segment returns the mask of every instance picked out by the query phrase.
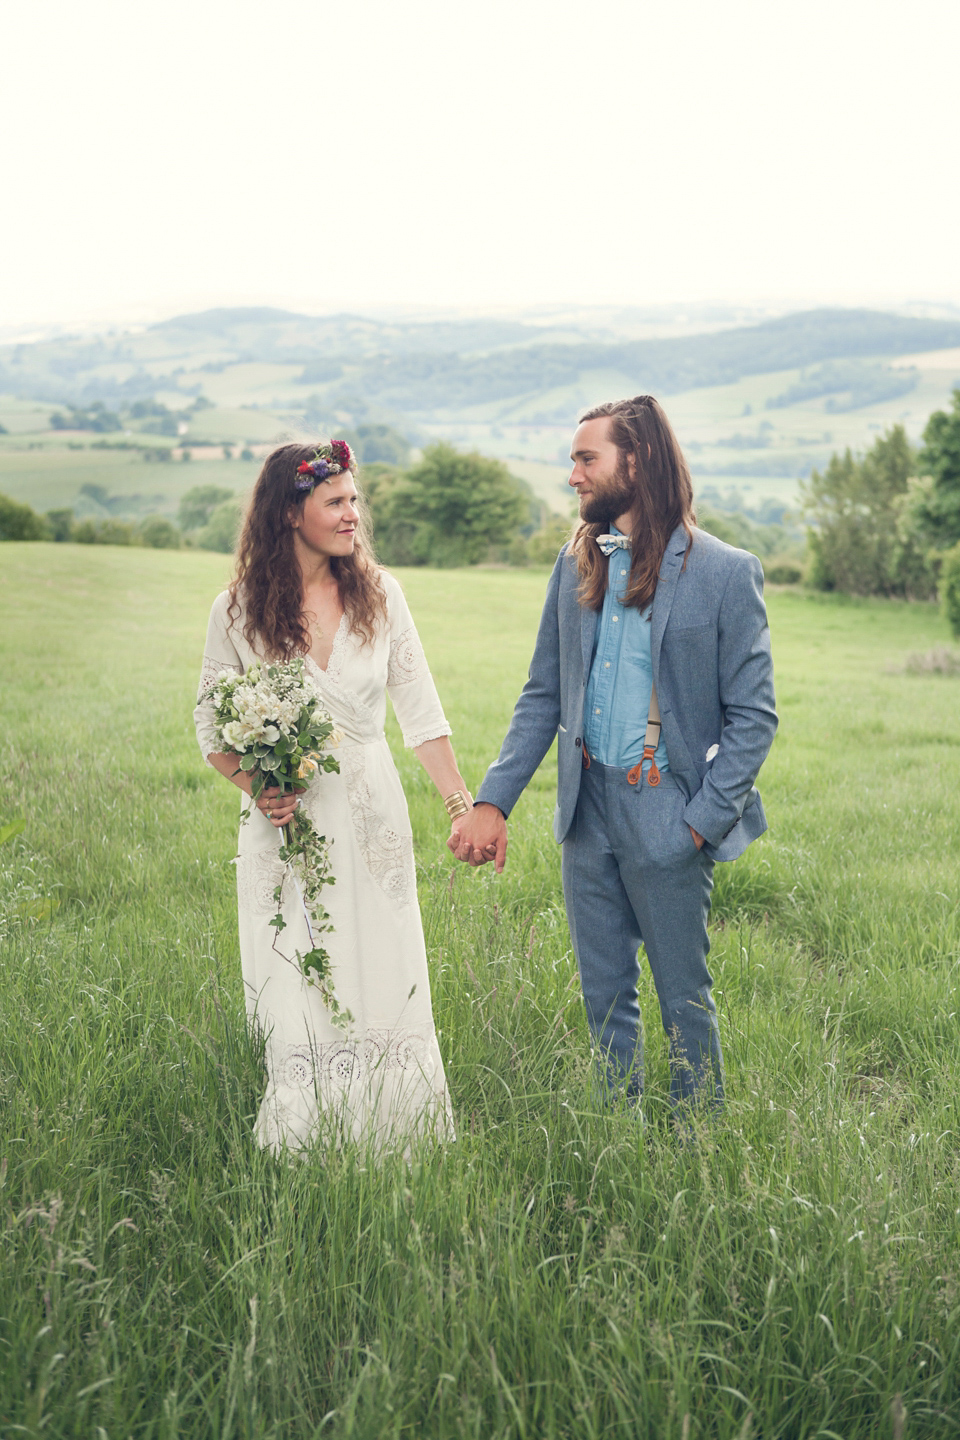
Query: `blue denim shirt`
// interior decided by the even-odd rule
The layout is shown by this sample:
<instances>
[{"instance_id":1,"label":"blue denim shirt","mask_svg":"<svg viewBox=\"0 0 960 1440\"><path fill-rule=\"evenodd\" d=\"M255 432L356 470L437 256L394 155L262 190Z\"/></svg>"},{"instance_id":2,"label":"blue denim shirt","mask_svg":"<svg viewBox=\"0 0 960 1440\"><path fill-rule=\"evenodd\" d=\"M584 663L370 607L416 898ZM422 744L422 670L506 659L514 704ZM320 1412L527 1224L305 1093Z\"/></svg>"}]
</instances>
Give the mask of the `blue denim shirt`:
<instances>
[{"instance_id":1,"label":"blue denim shirt","mask_svg":"<svg viewBox=\"0 0 960 1440\"><path fill-rule=\"evenodd\" d=\"M651 652L650 605L643 611L622 604L630 567L630 551L616 550L608 558L608 585L596 630L593 659L585 693L583 735L589 755L603 765L631 767L641 760L653 679ZM669 770L665 745L661 737L656 753L657 769ZM609 533L620 533L613 524Z\"/></svg>"}]
</instances>

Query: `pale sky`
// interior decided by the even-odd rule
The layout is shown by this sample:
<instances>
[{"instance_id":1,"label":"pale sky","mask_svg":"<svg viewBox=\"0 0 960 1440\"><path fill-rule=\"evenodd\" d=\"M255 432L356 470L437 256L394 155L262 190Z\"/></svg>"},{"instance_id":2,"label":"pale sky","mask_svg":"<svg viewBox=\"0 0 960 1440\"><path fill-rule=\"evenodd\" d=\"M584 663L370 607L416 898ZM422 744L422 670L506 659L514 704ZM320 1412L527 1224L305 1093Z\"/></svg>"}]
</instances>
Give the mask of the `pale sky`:
<instances>
[{"instance_id":1,"label":"pale sky","mask_svg":"<svg viewBox=\"0 0 960 1440\"><path fill-rule=\"evenodd\" d=\"M139 0L9 0L0 13L0 127L4 136L0 225L0 332L31 323L143 320L219 304L270 304L313 312L398 306L470 307L718 301L799 305L960 301L960 194L957 140L960 4L955 0L514 0Z\"/></svg>"}]
</instances>

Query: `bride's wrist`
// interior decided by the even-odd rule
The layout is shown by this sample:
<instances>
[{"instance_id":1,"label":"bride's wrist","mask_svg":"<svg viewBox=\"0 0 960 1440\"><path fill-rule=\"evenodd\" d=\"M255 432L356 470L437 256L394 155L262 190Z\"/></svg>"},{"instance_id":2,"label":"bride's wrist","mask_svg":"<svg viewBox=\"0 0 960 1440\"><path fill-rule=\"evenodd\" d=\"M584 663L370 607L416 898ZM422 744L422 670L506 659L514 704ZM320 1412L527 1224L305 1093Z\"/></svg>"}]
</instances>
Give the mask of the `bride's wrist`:
<instances>
[{"instance_id":1,"label":"bride's wrist","mask_svg":"<svg viewBox=\"0 0 960 1440\"><path fill-rule=\"evenodd\" d=\"M474 807L472 797L466 787L462 786L444 797L443 802L451 823L466 814Z\"/></svg>"}]
</instances>

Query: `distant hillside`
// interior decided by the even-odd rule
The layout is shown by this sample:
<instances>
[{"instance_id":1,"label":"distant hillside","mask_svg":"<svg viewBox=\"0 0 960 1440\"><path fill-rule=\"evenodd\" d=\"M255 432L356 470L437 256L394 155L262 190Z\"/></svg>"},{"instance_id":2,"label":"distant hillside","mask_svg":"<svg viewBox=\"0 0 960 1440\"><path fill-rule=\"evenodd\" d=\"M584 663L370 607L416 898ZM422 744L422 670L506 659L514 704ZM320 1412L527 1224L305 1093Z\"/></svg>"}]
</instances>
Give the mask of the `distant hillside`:
<instances>
[{"instance_id":1,"label":"distant hillside","mask_svg":"<svg viewBox=\"0 0 960 1440\"><path fill-rule=\"evenodd\" d=\"M588 372L607 371L628 377L635 390L670 394L833 361L908 354L960 345L960 321L912 318L865 310L821 309L709 333L631 341L594 327L571 325L549 327L509 318L391 322L349 314L315 317L269 308L236 308L179 316L137 332L0 347L0 392L53 403L88 404L97 400L116 405L168 389L194 396L204 393L204 378L241 364L286 367L276 379L288 405L296 407L299 387L313 387L336 406L339 390L370 408L419 416L455 411L577 384Z\"/></svg>"},{"instance_id":2,"label":"distant hillside","mask_svg":"<svg viewBox=\"0 0 960 1440\"><path fill-rule=\"evenodd\" d=\"M823 309L791 315L758 325L688 337L607 344L541 344L475 357L430 353L399 358L387 355L362 365L351 383L369 398L399 410L454 409L572 384L588 370L613 370L635 377L636 390L668 394L735 382L749 375L767 374L842 358L889 356L960 345L960 322L912 319L879 312Z\"/></svg>"}]
</instances>

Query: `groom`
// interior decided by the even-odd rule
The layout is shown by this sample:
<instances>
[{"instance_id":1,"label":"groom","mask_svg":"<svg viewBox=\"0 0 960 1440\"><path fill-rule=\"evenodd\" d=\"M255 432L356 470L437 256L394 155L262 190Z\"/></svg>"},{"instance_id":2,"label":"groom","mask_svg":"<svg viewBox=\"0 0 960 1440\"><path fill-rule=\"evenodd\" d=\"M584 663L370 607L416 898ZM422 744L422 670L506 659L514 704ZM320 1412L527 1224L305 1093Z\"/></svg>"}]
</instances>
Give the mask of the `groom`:
<instances>
[{"instance_id":1,"label":"groom","mask_svg":"<svg viewBox=\"0 0 960 1440\"><path fill-rule=\"evenodd\" d=\"M529 674L497 760L490 766L471 811L456 823L447 845L458 858L476 866L492 859L502 872L507 848L506 819L557 734L558 792L553 832L562 845L563 894L589 1022L605 1083L635 1100L642 1091L643 1042L637 992L641 943L651 968L669 1044L672 1101L723 1103L723 1064L708 958L707 926L714 862L735 859L767 826L755 781L776 731L771 655L759 560L696 528L690 473L666 415L652 396L598 405L584 416L573 438L570 484L579 496L580 522L553 569Z\"/></svg>"}]
</instances>

